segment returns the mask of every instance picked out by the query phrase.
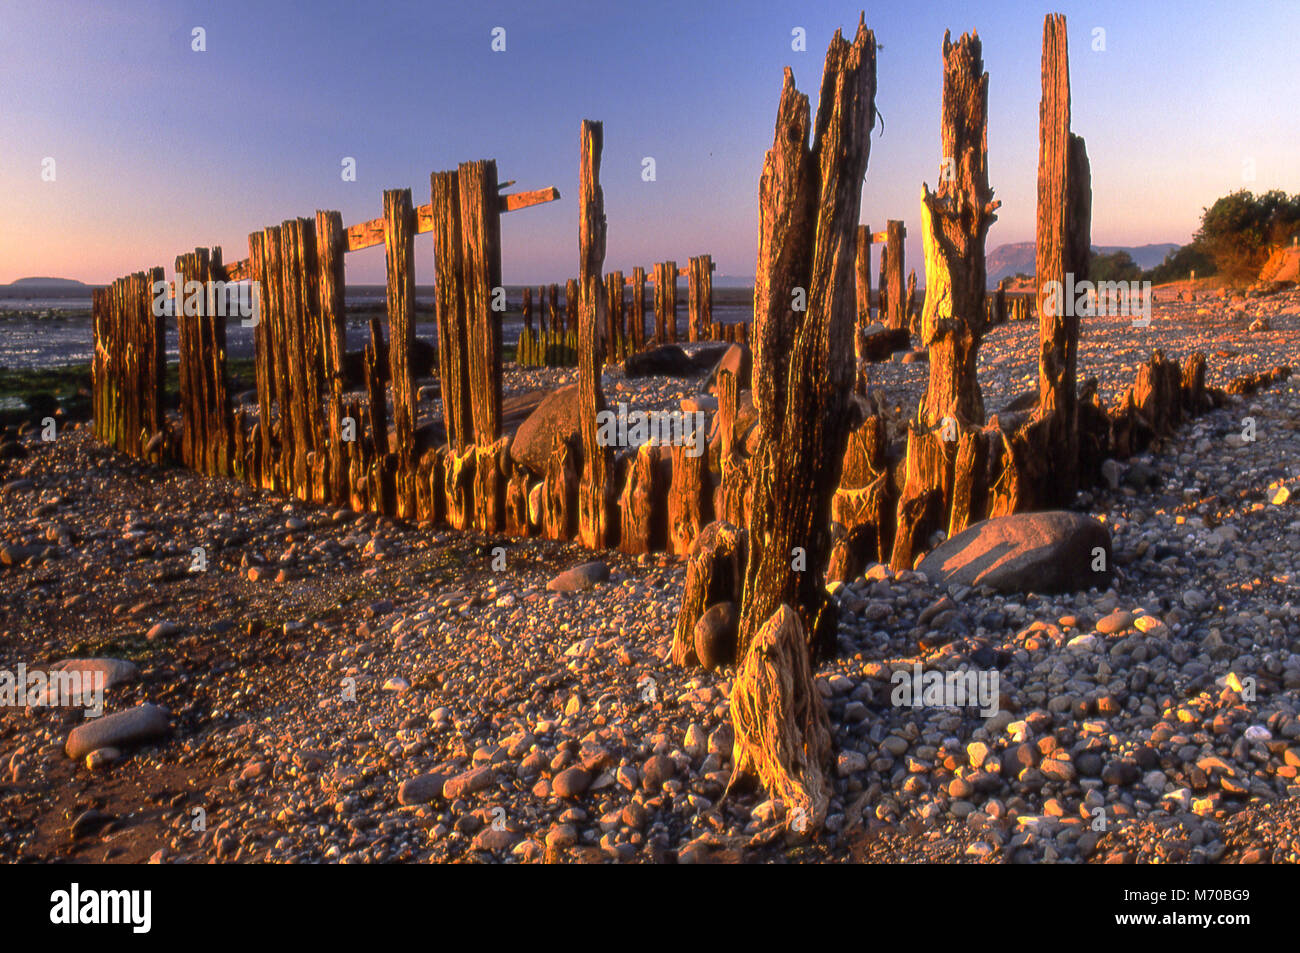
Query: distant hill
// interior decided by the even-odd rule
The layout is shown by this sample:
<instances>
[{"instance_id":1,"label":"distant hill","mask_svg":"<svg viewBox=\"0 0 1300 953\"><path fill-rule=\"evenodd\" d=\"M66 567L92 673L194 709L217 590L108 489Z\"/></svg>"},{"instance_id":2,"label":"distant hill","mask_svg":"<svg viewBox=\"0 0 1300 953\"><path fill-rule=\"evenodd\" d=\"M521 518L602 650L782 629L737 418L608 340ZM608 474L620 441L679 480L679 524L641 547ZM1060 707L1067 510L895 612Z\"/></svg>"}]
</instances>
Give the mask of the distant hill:
<instances>
[{"instance_id":1,"label":"distant hill","mask_svg":"<svg viewBox=\"0 0 1300 953\"><path fill-rule=\"evenodd\" d=\"M54 288L65 290L87 289L91 286L77 280L54 277L24 277L13 282L6 287L22 290L32 290Z\"/></svg>"},{"instance_id":2,"label":"distant hill","mask_svg":"<svg viewBox=\"0 0 1300 953\"><path fill-rule=\"evenodd\" d=\"M1022 242L1001 245L986 255L987 287L994 288L1003 277L1011 277L1019 273L1033 274L1035 270L1035 242Z\"/></svg>"},{"instance_id":3,"label":"distant hill","mask_svg":"<svg viewBox=\"0 0 1300 953\"><path fill-rule=\"evenodd\" d=\"M1033 274L1035 270L1035 242L1022 242L1001 245L986 255L987 284L991 289L1000 279L1021 273ZM1170 252L1177 250L1180 246L1174 243L1159 243L1140 246L1092 246L1092 252L1102 254L1109 254L1119 251L1127 252L1136 264L1144 270L1160 264Z\"/></svg>"}]
</instances>

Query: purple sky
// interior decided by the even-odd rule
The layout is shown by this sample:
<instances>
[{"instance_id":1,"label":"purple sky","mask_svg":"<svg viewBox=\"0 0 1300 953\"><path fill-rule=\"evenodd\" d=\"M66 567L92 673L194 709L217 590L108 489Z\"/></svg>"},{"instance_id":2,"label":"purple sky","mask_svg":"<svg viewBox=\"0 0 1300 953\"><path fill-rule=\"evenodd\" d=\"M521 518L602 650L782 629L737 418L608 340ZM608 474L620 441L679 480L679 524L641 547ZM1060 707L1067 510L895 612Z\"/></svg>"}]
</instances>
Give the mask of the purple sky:
<instances>
[{"instance_id":1,"label":"purple sky","mask_svg":"<svg viewBox=\"0 0 1300 953\"><path fill-rule=\"evenodd\" d=\"M826 44L837 26L851 35L860 9L854 4L758 3L319 3L307 12L279 3L0 3L0 283L31 275L58 275L97 283L155 264L171 269L175 256L198 245L223 245L227 260L246 257L249 231L321 208L339 208L347 225L380 215L383 188L410 187L417 205L429 201L429 171L488 156L517 191L555 184L563 200L503 217L503 276L508 283L562 281L576 272L578 122L584 117L605 121L603 180L609 221L608 270L710 252L721 275L752 275L756 249L758 176L771 136L784 65L815 103ZM1300 3L1062 3L1036 8L1017 3L878 2L867 18L880 43L877 126L863 196L862 221L880 229L890 217L909 224L908 265L920 270L918 196L922 179L936 184L943 31L979 30L990 77L989 178L1003 206L987 247L1033 238L1042 14L1060 10L1069 20L1075 131L1087 139L1093 174L1093 243L1186 242L1204 206L1235 188L1300 190L1300 112L1294 107L1294 41L1300 30ZM383 282L384 252L379 247L347 256L349 281ZM431 239L417 241L417 282L432 281ZM355 157L357 181L342 181L341 160ZM506 30L506 51L491 50L493 27ZM806 30L807 52L790 48L795 27ZM206 52L192 51L193 28L206 30ZM640 178L646 156L656 159L656 182ZM54 181L42 180L45 159L54 159Z\"/></svg>"}]
</instances>

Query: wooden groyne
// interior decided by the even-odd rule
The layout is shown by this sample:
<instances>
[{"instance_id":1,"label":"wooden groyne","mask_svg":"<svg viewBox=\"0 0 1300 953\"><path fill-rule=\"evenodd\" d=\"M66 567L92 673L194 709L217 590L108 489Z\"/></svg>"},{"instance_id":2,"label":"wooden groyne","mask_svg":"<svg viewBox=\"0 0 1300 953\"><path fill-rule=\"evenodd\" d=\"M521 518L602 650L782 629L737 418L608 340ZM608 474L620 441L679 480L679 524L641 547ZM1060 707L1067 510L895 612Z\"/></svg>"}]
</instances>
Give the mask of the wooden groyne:
<instances>
[{"instance_id":1,"label":"wooden groyne","mask_svg":"<svg viewBox=\"0 0 1300 953\"><path fill-rule=\"evenodd\" d=\"M175 310L178 332L179 412L169 417L164 408L164 314L157 308L163 268L133 274L94 294L94 427L98 439L135 458L170 463L309 501L465 529L569 539L579 534L596 548L620 546L634 552L688 547L694 535L683 528L708 522L709 468L662 445L638 452L595 447L588 422L579 441L558 440L545 464L532 469L513 460L503 422L500 215L558 199L555 188L501 196L494 161L478 161L430 174L430 202L416 207L409 188L385 191L381 217L346 228L337 211L322 211L250 233L247 259L226 263L220 248L199 248L176 258ZM746 340L746 325L718 325L712 320L712 257L695 255L684 269L671 262L600 275L603 252L580 278L538 288L535 308L530 288L524 293L519 362L578 364L587 383L599 367L654 345L682 340ZM433 232L438 396L443 408L441 425L417 426L414 235ZM383 244L387 271L386 313L372 315L358 380L348 379L344 258L350 252ZM257 290L254 338L256 406L233 406L226 355L227 300L219 286L248 281ZM599 175L599 124L583 123L583 193ZM641 519L620 519L616 501L630 493L643 498ZM594 478L599 505L579 510L579 483ZM681 328L676 284L687 277L687 327ZM646 283L654 287L654 331L646 333ZM670 512L679 513L673 537L654 531ZM695 501L696 517L682 522L683 501ZM589 315L599 288L599 315ZM584 408L583 421L594 421L595 410Z\"/></svg>"}]
</instances>

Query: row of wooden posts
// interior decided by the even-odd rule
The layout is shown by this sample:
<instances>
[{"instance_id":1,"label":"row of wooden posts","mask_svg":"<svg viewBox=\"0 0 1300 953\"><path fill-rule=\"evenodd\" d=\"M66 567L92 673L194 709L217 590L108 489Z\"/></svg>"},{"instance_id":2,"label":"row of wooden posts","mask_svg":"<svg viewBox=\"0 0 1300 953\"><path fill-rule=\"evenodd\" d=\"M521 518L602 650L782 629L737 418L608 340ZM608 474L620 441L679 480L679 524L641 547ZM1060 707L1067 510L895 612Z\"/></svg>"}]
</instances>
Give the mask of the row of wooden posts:
<instances>
[{"instance_id":1,"label":"row of wooden posts","mask_svg":"<svg viewBox=\"0 0 1300 953\"><path fill-rule=\"evenodd\" d=\"M250 234L248 259L226 265L220 248L201 248L176 258L180 419L168 421L164 406L164 315L153 308L162 268L131 275L94 294L94 428L100 440L140 459L174 462L205 474L238 478L251 485L308 500L480 530L568 539L579 533L579 473L584 461L601 453L586 445L555 445L543 474L513 463L502 427L502 369L499 315L491 310L492 290L500 285L500 213L559 198L555 189L499 197L495 162L479 161L431 175L431 203L414 209L409 189L385 192L382 218L344 229L339 212L325 211ZM673 261L596 281L602 292L598 322L579 288L599 271L568 282L564 316L557 307L558 287L539 293L538 334L565 334L588 377L591 361L647 346L644 323L630 318L644 302L647 279L655 285L654 343L677 340L677 275L689 277L687 340L745 338L745 327L712 322L712 260L703 254L679 271ZM652 446L611 459L605 476L625 500L622 518L605 521L601 542L635 554L661 548L684 554L712 511L706 466L680 448ZM363 399L350 395L345 372L344 254L379 243L387 250L387 323L372 315L362 368ZM418 428L414 374L414 234L433 231L442 432ZM207 294L189 298L186 286L251 280L259 291L255 330L256 410L232 406L226 358L226 316ZM600 125L583 123L583 175L598 182ZM533 329L531 289L524 296L525 331ZM632 287L632 308L620 307L624 285Z\"/></svg>"},{"instance_id":2,"label":"row of wooden posts","mask_svg":"<svg viewBox=\"0 0 1300 953\"><path fill-rule=\"evenodd\" d=\"M716 324L712 318L712 273L715 267L710 254L690 258L688 267L680 270L674 260L655 264L650 273L637 266L628 277L620 270L604 275L608 305L607 321L603 332L606 343L605 357L608 362L617 362L644 349L648 344L661 345L679 341L678 292L677 277L688 277L686 341L745 341L748 332L738 324ZM518 363L535 366L577 365L578 280L570 278L565 284L563 310L559 305L559 284L538 286L535 325L532 290L526 287L522 294L522 328L516 353ZM646 335L646 281L653 283L654 333L648 342Z\"/></svg>"}]
</instances>

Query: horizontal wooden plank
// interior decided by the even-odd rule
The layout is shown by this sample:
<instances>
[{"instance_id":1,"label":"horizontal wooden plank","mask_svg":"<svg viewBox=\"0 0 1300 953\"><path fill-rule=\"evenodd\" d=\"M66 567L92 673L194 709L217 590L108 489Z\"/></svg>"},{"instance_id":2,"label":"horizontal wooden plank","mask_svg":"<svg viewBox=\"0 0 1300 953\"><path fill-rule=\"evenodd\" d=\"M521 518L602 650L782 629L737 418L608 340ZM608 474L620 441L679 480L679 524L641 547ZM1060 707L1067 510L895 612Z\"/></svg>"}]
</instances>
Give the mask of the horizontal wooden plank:
<instances>
[{"instance_id":1,"label":"horizontal wooden plank","mask_svg":"<svg viewBox=\"0 0 1300 953\"><path fill-rule=\"evenodd\" d=\"M509 212L557 200L561 197L555 186L531 191L499 196L500 208L501 212Z\"/></svg>"},{"instance_id":2,"label":"horizontal wooden plank","mask_svg":"<svg viewBox=\"0 0 1300 953\"><path fill-rule=\"evenodd\" d=\"M514 211L557 200L561 195L554 186L541 189L498 196L499 210L504 213ZM383 244L383 218L378 218L347 228L347 251L354 251ZM427 233L433 231L433 213L431 203L415 208L417 233Z\"/></svg>"},{"instance_id":3,"label":"horizontal wooden plank","mask_svg":"<svg viewBox=\"0 0 1300 953\"><path fill-rule=\"evenodd\" d=\"M384 221L382 217L355 224L346 229L346 251L350 252L380 245L384 243ZM561 195L556 187L547 187L541 189L498 196L500 212L510 212L558 200ZM249 259L242 259L225 265L223 280L231 282L245 281L251 279L251 267ZM422 205L415 210L418 233L427 233L433 230L432 205ZM502 188L514 183L511 180L501 185ZM683 270L679 273L684 275L687 271ZM170 296L174 297L174 288Z\"/></svg>"},{"instance_id":4,"label":"horizontal wooden plank","mask_svg":"<svg viewBox=\"0 0 1300 953\"><path fill-rule=\"evenodd\" d=\"M346 229L346 251L350 252L384 244L384 221L382 217L351 226Z\"/></svg>"}]
</instances>

